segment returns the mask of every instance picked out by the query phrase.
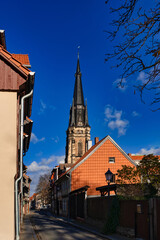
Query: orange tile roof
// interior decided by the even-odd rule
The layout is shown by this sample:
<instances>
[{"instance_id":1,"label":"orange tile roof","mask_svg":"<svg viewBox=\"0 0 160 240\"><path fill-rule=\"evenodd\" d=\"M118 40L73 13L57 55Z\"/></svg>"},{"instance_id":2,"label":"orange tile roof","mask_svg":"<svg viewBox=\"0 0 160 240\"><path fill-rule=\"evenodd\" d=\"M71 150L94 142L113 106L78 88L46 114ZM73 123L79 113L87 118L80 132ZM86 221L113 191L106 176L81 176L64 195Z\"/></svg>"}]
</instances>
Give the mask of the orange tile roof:
<instances>
[{"instance_id":1,"label":"orange tile roof","mask_svg":"<svg viewBox=\"0 0 160 240\"><path fill-rule=\"evenodd\" d=\"M114 142L112 143L117 145L112 138L108 135L102 139L90 148L75 164L74 163L70 169L60 175L57 181L62 177L71 171L72 171L73 168L77 165L86 157L99 145L100 145L100 144L105 138L106 140L109 139L113 141ZM133 161L132 162L136 167L136 165L132 159L131 155L128 154L128 158L130 158L129 161ZM121 150L120 151L122 150L122 154L125 154L127 158L127 155L120 147Z\"/></svg>"},{"instance_id":2,"label":"orange tile roof","mask_svg":"<svg viewBox=\"0 0 160 240\"><path fill-rule=\"evenodd\" d=\"M36 195L37 197L38 193L34 193L30 198L31 201Z\"/></svg>"},{"instance_id":3,"label":"orange tile roof","mask_svg":"<svg viewBox=\"0 0 160 240\"><path fill-rule=\"evenodd\" d=\"M24 131L23 134L23 136L26 137L28 137L28 133L27 135Z\"/></svg>"},{"instance_id":4,"label":"orange tile roof","mask_svg":"<svg viewBox=\"0 0 160 240\"><path fill-rule=\"evenodd\" d=\"M31 178L29 176L24 173L23 172L23 177L27 178Z\"/></svg>"},{"instance_id":5,"label":"orange tile roof","mask_svg":"<svg viewBox=\"0 0 160 240\"><path fill-rule=\"evenodd\" d=\"M30 66L29 58L28 54L12 54L13 58L20 62L23 66L24 65Z\"/></svg>"},{"instance_id":6,"label":"orange tile roof","mask_svg":"<svg viewBox=\"0 0 160 240\"><path fill-rule=\"evenodd\" d=\"M29 73L30 72L31 72L29 69L24 66L23 65L21 62L17 61L17 59L16 59L11 55L13 54L11 54L6 50L4 48L1 44L0 47L0 52L1 56L2 56L7 60L13 65L17 67L22 73L23 71L23 74L28 75Z\"/></svg>"},{"instance_id":7,"label":"orange tile roof","mask_svg":"<svg viewBox=\"0 0 160 240\"><path fill-rule=\"evenodd\" d=\"M26 120L29 122L33 122L33 120L32 120L27 116L26 115Z\"/></svg>"},{"instance_id":8,"label":"orange tile roof","mask_svg":"<svg viewBox=\"0 0 160 240\"><path fill-rule=\"evenodd\" d=\"M24 168L27 169L28 167L27 166L23 164Z\"/></svg>"},{"instance_id":9,"label":"orange tile roof","mask_svg":"<svg viewBox=\"0 0 160 240\"><path fill-rule=\"evenodd\" d=\"M132 156L133 155L129 156L134 160L143 160L141 159L145 156L143 155L134 155Z\"/></svg>"},{"instance_id":10,"label":"orange tile roof","mask_svg":"<svg viewBox=\"0 0 160 240\"><path fill-rule=\"evenodd\" d=\"M51 180L55 179L54 178L54 172L51 176Z\"/></svg>"},{"instance_id":11,"label":"orange tile roof","mask_svg":"<svg viewBox=\"0 0 160 240\"><path fill-rule=\"evenodd\" d=\"M132 160L137 161L135 160L139 161L142 160L145 155L135 155L129 154L129 156L130 156ZM158 155L159 160L160 159L160 155Z\"/></svg>"}]
</instances>

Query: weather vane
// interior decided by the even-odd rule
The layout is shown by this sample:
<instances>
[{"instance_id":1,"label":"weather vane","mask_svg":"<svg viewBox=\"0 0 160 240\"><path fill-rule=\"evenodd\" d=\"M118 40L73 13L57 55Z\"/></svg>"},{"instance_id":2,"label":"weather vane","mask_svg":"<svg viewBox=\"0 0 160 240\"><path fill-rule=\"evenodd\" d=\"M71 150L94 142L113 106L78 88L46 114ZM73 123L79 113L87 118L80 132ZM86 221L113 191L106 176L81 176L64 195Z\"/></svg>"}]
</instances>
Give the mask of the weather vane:
<instances>
[{"instance_id":1,"label":"weather vane","mask_svg":"<svg viewBox=\"0 0 160 240\"><path fill-rule=\"evenodd\" d=\"M78 46L78 60L79 58L79 52L80 46Z\"/></svg>"}]
</instances>

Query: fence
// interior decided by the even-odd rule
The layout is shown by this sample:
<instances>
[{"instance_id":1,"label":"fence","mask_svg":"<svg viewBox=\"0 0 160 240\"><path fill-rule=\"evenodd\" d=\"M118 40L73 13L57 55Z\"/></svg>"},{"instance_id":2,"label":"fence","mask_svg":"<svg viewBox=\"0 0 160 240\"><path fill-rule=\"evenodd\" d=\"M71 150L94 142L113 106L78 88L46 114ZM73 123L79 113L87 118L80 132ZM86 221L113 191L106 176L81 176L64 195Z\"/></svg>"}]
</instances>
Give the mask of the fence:
<instances>
[{"instance_id":1,"label":"fence","mask_svg":"<svg viewBox=\"0 0 160 240\"><path fill-rule=\"evenodd\" d=\"M118 228L121 233L125 235L129 235L129 231L133 238L133 236L147 240L160 240L160 199L156 199L144 200L119 200L119 226ZM106 221L110 211L114 197L99 197L97 198L87 198L87 216L89 220L90 218L90 223L97 225L97 220L101 225L102 229Z\"/></svg>"}]
</instances>

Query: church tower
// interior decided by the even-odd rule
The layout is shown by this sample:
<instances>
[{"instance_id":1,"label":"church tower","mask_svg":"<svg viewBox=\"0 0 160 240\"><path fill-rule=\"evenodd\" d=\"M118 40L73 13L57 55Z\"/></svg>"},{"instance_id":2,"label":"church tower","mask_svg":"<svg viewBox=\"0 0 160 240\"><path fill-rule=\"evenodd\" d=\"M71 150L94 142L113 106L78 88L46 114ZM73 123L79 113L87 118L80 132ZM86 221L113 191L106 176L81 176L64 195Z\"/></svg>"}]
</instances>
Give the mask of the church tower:
<instances>
[{"instance_id":1,"label":"church tower","mask_svg":"<svg viewBox=\"0 0 160 240\"><path fill-rule=\"evenodd\" d=\"M66 152L65 163L72 164L76 162L88 149L88 144L90 141L90 129L91 129L88 122L87 101L84 103L83 91L82 86L81 76L79 59L79 55L78 53L77 67L75 75L75 82L73 98L72 105L70 108L69 126L66 132L67 135L66 140Z\"/></svg>"}]
</instances>

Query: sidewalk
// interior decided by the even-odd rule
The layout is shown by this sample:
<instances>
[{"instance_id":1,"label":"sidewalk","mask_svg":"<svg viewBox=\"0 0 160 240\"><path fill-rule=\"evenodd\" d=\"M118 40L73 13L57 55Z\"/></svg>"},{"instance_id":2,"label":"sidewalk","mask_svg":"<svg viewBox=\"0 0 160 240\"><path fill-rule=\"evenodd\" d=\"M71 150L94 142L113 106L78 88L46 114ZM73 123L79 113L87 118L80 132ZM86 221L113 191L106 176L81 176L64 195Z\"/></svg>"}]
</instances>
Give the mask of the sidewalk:
<instances>
[{"instance_id":1,"label":"sidewalk","mask_svg":"<svg viewBox=\"0 0 160 240\"><path fill-rule=\"evenodd\" d=\"M22 226L20 233L20 240L28 240L26 239L31 240L38 240L38 238L37 238L32 225L30 221L30 214L29 214L25 216L24 217L24 218Z\"/></svg>"}]
</instances>

